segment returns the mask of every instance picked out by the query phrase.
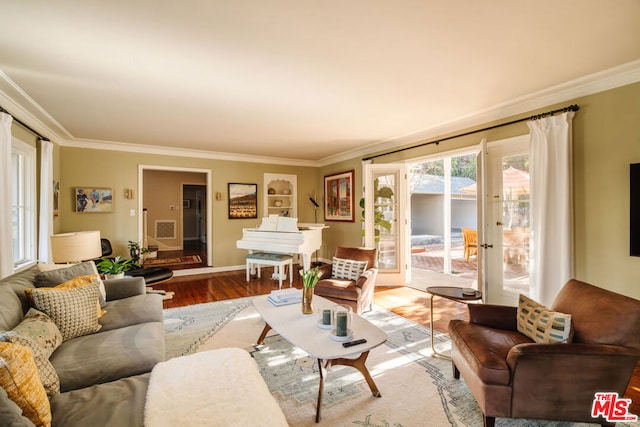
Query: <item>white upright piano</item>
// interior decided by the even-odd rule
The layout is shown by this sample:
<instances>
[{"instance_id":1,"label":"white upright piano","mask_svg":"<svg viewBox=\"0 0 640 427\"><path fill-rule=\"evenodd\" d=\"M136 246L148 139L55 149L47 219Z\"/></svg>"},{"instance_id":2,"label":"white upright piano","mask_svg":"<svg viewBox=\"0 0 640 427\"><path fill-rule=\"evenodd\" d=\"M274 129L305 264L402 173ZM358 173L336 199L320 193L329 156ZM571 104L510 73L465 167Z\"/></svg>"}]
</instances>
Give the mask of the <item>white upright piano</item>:
<instances>
[{"instance_id":1,"label":"white upright piano","mask_svg":"<svg viewBox=\"0 0 640 427\"><path fill-rule=\"evenodd\" d=\"M243 229L243 237L235 243L238 249L247 249L251 254L255 251L290 254L299 254L302 258L304 271L311 267L311 255L322 246L322 230L327 227L323 224L310 223L306 224L298 224L298 218L283 217L276 215L270 215L263 219L261 225L256 228L249 228Z\"/></svg>"}]
</instances>

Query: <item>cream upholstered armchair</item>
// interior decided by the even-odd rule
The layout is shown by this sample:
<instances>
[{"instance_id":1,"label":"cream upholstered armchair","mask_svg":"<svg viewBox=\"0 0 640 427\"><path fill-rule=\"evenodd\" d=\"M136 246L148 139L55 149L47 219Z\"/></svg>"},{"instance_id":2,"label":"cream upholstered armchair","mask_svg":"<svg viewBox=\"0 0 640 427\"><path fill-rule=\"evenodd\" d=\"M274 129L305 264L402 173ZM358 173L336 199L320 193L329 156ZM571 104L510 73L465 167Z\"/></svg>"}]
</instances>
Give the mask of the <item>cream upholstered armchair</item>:
<instances>
[{"instance_id":1,"label":"cream upholstered armchair","mask_svg":"<svg viewBox=\"0 0 640 427\"><path fill-rule=\"evenodd\" d=\"M358 314L372 309L375 284L377 272L377 250L373 248L349 247L337 246L332 264L321 267L322 276L315 286L315 294L329 299L339 304L349 305Z\"/></svg>"}]
</instances>

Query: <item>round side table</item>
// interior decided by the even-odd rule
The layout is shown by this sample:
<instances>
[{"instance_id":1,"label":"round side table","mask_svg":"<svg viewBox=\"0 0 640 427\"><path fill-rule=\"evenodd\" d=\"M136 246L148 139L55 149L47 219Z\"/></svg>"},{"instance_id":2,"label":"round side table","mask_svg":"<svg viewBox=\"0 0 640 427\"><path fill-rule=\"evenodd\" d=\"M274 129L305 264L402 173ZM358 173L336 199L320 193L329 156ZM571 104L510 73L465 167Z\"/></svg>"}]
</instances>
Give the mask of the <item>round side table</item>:
<instances>
[{"instance_id":1,"label":"round side table","mask_svg":"<svg viewBox=\"0 0 640 427\"><path fill-rule=\"evenodd\" d=\"M457 287L439 286L425 288L430 295L430 323L431 335L430 340L433 356L438 356L449 359L451 357L436 351L434 343L433 314L433 300L434 296L437 296L458 302L467 303L473 301L477 301L482 299L482 293L476 290L474 294L472 295L463 294L463 288Z\"/></svg>"}]
</instances>

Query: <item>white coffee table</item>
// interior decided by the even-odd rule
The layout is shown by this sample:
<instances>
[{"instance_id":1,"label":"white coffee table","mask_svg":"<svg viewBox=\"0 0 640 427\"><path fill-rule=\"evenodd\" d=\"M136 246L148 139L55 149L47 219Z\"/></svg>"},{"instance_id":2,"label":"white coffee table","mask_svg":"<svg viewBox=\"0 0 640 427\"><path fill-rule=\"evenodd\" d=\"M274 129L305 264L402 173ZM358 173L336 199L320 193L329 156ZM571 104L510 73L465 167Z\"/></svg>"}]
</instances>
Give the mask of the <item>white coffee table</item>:
<instances>
[{"instance_id":1,"label":"white coffee table","mask_svg":"<svg viewBox=\"0 0 640 427\"><path fill-rule=\"evenodd\" d=\"M293 345L308 353L310 357L317 359L319 370L319 386L316 416L316 422L320 421L323 388L326 372L332 365L341 365L352 366L361 372L375 397L382 397L365 364L370 350L384 343L387 339L386 333L366 319L354 314L352 324L353 336L351 340L365 338L367 343L345 348L341 342L334 341L330 336L330 331L317 326L318 317L315 313L325 308L332 308L336 303L316 295L313 296L314 315L302 316L300 303L277 307L269 302L266 295L255 297L253 304L266 324L256 344L262 344L267 333L272 329L279 334Z\"/></svg>"}]
</instances>

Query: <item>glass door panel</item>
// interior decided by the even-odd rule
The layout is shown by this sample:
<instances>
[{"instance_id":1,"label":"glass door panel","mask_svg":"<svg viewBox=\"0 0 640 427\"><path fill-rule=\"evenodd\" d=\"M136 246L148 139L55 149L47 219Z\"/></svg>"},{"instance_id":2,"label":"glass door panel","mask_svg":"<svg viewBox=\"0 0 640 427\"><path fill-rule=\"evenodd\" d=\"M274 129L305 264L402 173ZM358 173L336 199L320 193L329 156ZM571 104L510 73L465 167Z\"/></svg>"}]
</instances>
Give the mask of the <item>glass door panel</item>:
<instances>
[{"instance_id":1,"label":"glass door panel","mask_svg":"<svg viewBox=\"0 0 640 427\"><path fill-rule=\"evenodd\" d=\"M523 293L528 293L529 289L529 214L530 210L529 185L530 181L529 170L528 154L508 156L502 158L502 209L503 217L502 221L503 288L508 291Z\"/></svg>"},{"instance_id":2,"label":"glass door panel","mask_svg":"<svg viewBox=\"0 0 640 427\"><path fill-rule=\"evenodd\" d=\"M486 302L493 304L517 305L518 294L529 294L529 223L530 205L529 190L530 186L528 144L527 135L493 143L488 145L487 194L488 209L485 210L485 227L486 235L483 242L484 253L486 257Z\"/></svg>"},{"instance_id":3,"label":"glass door panel","mask_svg":"<svg viewBox=\"0 0 640 427\"><path fill-rule=\"evenodd\" d=\"M379 253L379 268L391 272L397 272L399 264L398 217L397 218L398 209L397 202L398 198L397 189L397 173L374 172L373 176L374 180L374 233Z\"/></svg>"}]
</instances>

